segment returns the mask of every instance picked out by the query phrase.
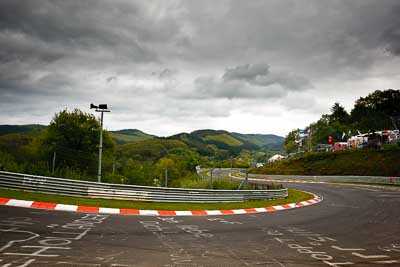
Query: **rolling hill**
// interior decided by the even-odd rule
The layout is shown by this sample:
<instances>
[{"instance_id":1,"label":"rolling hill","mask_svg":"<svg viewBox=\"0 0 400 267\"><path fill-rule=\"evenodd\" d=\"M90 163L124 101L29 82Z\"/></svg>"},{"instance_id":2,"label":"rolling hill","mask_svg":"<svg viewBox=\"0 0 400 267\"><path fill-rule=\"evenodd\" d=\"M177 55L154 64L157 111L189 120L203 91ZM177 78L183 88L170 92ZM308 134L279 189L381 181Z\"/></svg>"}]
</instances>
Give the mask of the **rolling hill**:
<instances>
[{"instance_id":1,"label":"rolling hill","mask_svg":"<svg viewBox=\"0 0 400 267\"><path fill-rule=\"evenodd\" d=\"M221 154L220 157L226 158L227 155L238 155L243 150L249 150L253 151L258 150L266 151L271 150L279 150L283 149L284 138L279 136L273 135L251 134L232 133L221 130L200 130L190 133L182 133L168 137L168 139L174 139L179 140L185 143L190 147L194 147L201 155L210 156Z\"/></svg>"},{"instance_id":2,"label":"rolling hill","mask_svg":"<svg viewBox=\"0 0 400 267\"><path fill-rule=\"evenodd\" d=\"M155 136L148 134L136 129L125 129L117 131L111 131L112 137L112 138L115 142L119 144L123 144L140 141L151 139L153 139Z\"/></svg>"},{"instance_id":3,"label":"rolling hill","mask_svg":"<svg viewBox=\"0 0 400 267\"><path fill-rule=\"evenodd\" d=\"M0 125L0 135L4 135L14 133L23 133L38 132L46 128L47 126L42 125L38 124L29 124L27 125Z\"/></svg>"}]
</instances>

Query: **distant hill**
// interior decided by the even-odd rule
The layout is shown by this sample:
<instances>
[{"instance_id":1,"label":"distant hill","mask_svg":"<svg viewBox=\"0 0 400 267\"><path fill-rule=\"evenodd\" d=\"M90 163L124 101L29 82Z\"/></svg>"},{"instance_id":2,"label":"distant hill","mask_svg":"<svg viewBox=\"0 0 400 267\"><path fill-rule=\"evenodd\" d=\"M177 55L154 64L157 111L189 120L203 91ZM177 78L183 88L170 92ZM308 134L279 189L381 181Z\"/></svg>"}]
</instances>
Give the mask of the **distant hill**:
<instances>
[{"instance_id":1,"label":"distant hill","mask_svg":"<svg viewBox=\"0 0 400 267\"><path fill-rule=\"evenodd\" d=\"M156 136L148 134L136 129L122 129L124 130L115 131L111 131L112 137L115 142L119 144L124 144L132 142L142 141L145 140L152 139Z\"/></svg>"},{"instance_id":2,"label":"distant hill","mask_svg":"<svg viewBox=\"0 0 400 267\"><path fill-rule=\"evenodd\" d=\"M0 125L0 135L4 135L14 133L26 133L36 131L38 132L46 128L47 126L42 125L38 124L30 124L26 125Z\"/></svg>"},{"instance_id":3,"label":"distant hill","mask_svg":"<svg viewBox=\"0 0 400 267\"><path fill-rule=\"evenodd\" d=\"M226 158L227 155L237 155L243 150L279 150L283 149L284 138L279 136L273 135L251 134L232 133L221 130L199 130L191 133L182 133L168 137L168 139L174 139L179 140L185 143L190 147L194 147L201 155L212 156L219 154L221 158Z\"/></svg>"},{"instance_id":4,"label":"distant hill","mask_svg":"<svg viewBox=\"0 0 400 267\"><path fill-rule=\"evenodd\" d=\"M158 139L171 140L177 140L185 144L186 146L196 150L199 154L207 156L216 156L219 158L225 158L231 155L237 155L243 150L260 151L283 150L284 138L276 135L266 134L249 134L233 133L222 130L212 130L208 129L195 131L190 133L182 133L164 138L159 138L156 136L145 133L137 129L124 129L116 131L110 131L112 138L117 144L122 145L141 141ZM36 124L30 125L0 125L0 135L17 134L34 134L39 133L48 126Z\"/></svg>"},{"instance_id":5,"label":"distant hill","mask_svg":"<svg viewBox=\"0 0 400 267\"><path fill-rule=\"evenodd\" d=\"M279 150L283 149L284 142L285 138L283 137L271 134L249 134L231 133L233 136L241 140L245 140L246 141L254 144L258 146L263 150Z\"/></svg>"}]
</instances>

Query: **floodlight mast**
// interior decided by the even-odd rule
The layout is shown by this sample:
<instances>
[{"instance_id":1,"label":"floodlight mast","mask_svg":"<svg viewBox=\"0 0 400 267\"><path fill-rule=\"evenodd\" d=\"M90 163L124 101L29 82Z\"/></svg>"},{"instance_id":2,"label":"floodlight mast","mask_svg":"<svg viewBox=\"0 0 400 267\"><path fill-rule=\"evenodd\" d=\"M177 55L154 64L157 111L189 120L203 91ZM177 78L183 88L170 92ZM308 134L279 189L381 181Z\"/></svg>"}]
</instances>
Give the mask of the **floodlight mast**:
<instances>
[{"instance_id":1,"label":"floodlight mast","mask_svg":"<svg viewBox=\"0 0 400 267\"><path fill-rule=\"evenodd\" d=\"M98 182L101 183L101 171L102 157L103 139L102 133L103 131L103 113L106 112L110 112L110 110L108 110L107 104L100 104L97 106L91 103L90 108L91 109L95 108L96 110L94 111L99 112L101 112L100 138L99 149L99 154L98 173Z\"/></svg>"}]
</instances>

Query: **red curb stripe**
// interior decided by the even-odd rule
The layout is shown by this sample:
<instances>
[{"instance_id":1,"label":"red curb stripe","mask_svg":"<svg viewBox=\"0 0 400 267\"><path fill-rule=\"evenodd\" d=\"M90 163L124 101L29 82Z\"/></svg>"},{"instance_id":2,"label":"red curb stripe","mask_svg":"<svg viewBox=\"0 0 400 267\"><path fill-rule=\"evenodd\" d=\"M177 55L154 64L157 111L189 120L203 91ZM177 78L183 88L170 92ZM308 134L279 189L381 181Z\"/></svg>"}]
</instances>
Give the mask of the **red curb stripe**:
<instances>
[{"instance_id":1,"label":"red curb stripe","mask_svg":"<svg viewBox=\"0 0 400 267\"><path fill-rule=\"evenodd\" d=\"M247 212L245 213L258 213L256 212L258 211L253 208L252 208L243 209Z\"/></svg>"},{"instance_id":2,"label":"red curb stripe","mask_svg":"<svg viewBox=\"0 0 400 267\"><path fill-rule=\"evenodd\" d=\"M175 211L161 210L157 212L160 214L158 215L163 216L176 216L176 212Z\"/></svg>"},{"instance_id":3,"label":"red curb stripe","mask_svg":"<svg viewBox=\"0 0 400 267\"><path fill-rule=\"evenodd\" d=\"M299 202L295 204L297 205L295 206L301 207L305 205Z\"/></svg>"},{"instance_id":4,"label":"red curb stripe","mask_svg":"<svg viewBox=\"0 0 400 267\"><path fill-rule=\"evenodd\" d=\"M140 214L139 210L131 209L120 209L120 214L131 215L140 215Z\"/></svg>"},{"instance_id":5,"label":"red curb stripe","mask_svg":"<svg viewBox=\"0 0 400 267\"><path fill-rule=\"evenodd\" d=\"M221 214L226 215L233 214L235 213L231 210L220 210Z\"/></svg>"},{"instance_id":6,"label":"red curb stripe","mask_svg":"<svg viewBox=\"0 0 400 267\"><path fill-rule=\"evenodd\" d=\"M198 210L196 211L191 211L192 213L192 215L197 216L201 216L208 215L206 211L204 210Z\"/></svg>"},{"instance_id":7,"label":"red curb stripe","mask_svg":"<svg viewBox=\"0 0 400 267\"><path fill-rule=\"evenodd\" d=\"M267 212L275 211L276 209L272 207L266 207L264 208L268 211Z\"/></svg>"},{"instance_id":8,"label":"red curb stripe","mask_svg":"<svg viewBox=\"0 0 400 267\"><path fill-rule=\"evenodd\" d=\"M83 206L78 206L78 207L77 211L80 212L98 213L99 211L99 207Z\"/></svg>"},{"instance_id":9,"label":"red curb stripe","mask_svg":"<svg viewBox=\"0 0 400 267\"><path fill-rule=\"evenodd\" d=\"M280 205L286 209L290 209L293 208L289 205L285 204L286 205Z\"/></svg>"},{"instance_id":10,"label":"red curb stripe","mask_svg":"<svg viewBox=\"0 0 400 267\"><path fill-rule=\"evenodd\" d=\"M0 204L5 204L11 199L6 198L0 198Z\"/></svg>"},{"instance_id":11,"label":"red curb stripe","mask_svg":"<svg viewBox=\"0 0 400 267\"><path fill-rule=\"evenodd\" d=\"M49 209L53 209L55 208L57 204L56 203L40 202L33 202L31 206L32 208Z\"/></svg>"}]
</instances>

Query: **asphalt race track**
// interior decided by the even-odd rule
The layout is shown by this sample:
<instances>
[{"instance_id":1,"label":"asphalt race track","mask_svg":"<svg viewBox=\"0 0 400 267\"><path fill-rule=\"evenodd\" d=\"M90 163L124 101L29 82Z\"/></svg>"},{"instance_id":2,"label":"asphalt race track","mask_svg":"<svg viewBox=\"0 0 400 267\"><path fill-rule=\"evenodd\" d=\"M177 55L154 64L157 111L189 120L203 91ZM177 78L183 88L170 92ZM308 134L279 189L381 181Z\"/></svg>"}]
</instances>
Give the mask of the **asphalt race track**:
<instances>
[{"instance_id":1,"label":"asphalt race track","mask_svg":"<svg viewBox=\"0 0 400 267\"><path fill-rule=\"evenodd\" d=\"M106 215L51 211L4 206L0 206L0 266L6 267L27 266L271 266L400 266L400 192L388 189L358 186L319 184L290 184L289 186L316 193L324 198L321 203L302 208L258 214L198 217L169 217Z\"/></svg>"}]
</instances>

